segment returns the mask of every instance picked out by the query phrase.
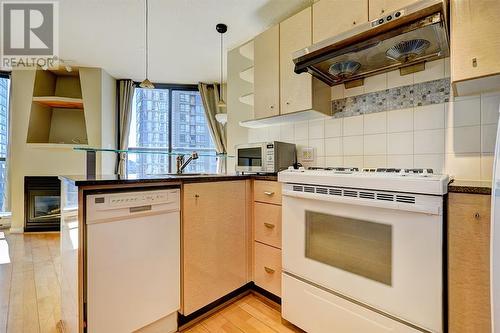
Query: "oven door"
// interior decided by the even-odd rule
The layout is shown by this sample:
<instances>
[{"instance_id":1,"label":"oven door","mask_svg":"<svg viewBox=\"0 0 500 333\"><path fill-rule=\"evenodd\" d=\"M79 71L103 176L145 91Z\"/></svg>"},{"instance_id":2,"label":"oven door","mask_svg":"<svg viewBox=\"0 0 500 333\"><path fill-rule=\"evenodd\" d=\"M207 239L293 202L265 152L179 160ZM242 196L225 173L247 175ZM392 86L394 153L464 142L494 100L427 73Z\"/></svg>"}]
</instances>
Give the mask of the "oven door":
<instances>
[{"instance_id":1,"label":"oven door","mask_svg":"<svg viewBox=\"0 0 500 333\"><path fill-rule=\"evenodd\" d=\"M433 332L442 332L442 305L443 267L442 254L443 250L442 197L401 194L403 202L415 197L415 203L396 202L396 193L362 192L357 190L337 189L338 193L323 189L319 195L312 185L309 193L292 191L289 184L285 184L283 190L282 218L283 228L283 267L284 273L325 289L385 314Z\"/></svg>"},{"instance_id":2,"label":"oven door","mask_svg":"<svg viewBox=\"0 0 500 333\"><path fill-rule=\"evenodd\" d=\"M236 171L241 172L265 172L265 157L264 155L266 151L264 144L250 144L246 145L240 145L236 147Z\"/></svg>"}]
</instances>

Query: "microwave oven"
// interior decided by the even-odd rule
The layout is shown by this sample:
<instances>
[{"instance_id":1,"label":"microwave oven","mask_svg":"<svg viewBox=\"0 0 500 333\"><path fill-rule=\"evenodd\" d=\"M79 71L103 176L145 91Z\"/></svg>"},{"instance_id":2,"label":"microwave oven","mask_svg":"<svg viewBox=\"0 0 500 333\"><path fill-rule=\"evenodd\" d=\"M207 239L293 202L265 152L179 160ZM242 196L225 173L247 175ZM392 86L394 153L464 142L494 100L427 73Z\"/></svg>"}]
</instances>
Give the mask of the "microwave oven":
<instances>
[{"instance_id":1,"label":"microwave oven","mask_svg":"<svg viewBox=\"0 0 500 333\"><path fill-rule=\"evenodd\" d=\"M289 166L293 166L296 161L296 144L274 141L272 142L267 142L247 144L238 145L235 147L236 157L236 172L261 173L276 173L289 167Z\"/></svg>"}]
</instances>

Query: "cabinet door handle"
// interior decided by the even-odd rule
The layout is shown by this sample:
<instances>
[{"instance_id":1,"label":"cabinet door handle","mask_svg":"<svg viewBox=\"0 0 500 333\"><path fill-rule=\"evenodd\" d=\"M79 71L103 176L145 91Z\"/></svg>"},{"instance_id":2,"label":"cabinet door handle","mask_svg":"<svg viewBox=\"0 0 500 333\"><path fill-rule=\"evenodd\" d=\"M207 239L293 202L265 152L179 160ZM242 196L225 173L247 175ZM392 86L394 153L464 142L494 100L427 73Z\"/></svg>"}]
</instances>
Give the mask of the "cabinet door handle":
<instances>
[{"instance_id":1,"label":"cabinet door handle","mask_svg":"<svg viewBox=\"0 0 500 333\"><path fill-rule=\"evenodd\" d=\"M272 229L276 226L274 224L268 223L264 223L265 227L270 228L268 229Z\"/></svg>"},{"instance_id":2,"label":"cabinet door handle","mask_svg":"<svg viewBox=\"0 0 500 333\"><path fill-rule=\"evenodd\" d=\"M275 270L266 266L264 268L267 273L272 274L276 271Z\"/></svg>"},{"instance_id":3,"label":"cabinet door handle","mask_svg":"<svg viewBox=\"0 0 500 333\"><path fill-rule=\"evenodd\" d=\"M195 198L199 198L200 196L197 194L194 195Z\"/></svg>"},{"instance_id":4,"label":"cabinet door handle","mask_svg":"<svg viewBox=\"0 0 500 333\"><path fill-rule=\"evenodd\" d=\"M477 67L477 58L472 58L472 65L473 67Z\"/></svg>"},{"instance_id":5,"label":"cabinet door handle","mask_svg":"<svg viewBox=\"0 0 500 333\"><path fill-rule=\"evenodd\" d=\"M275 192L267 191L265 191L264 194L268 196L271 196L275 194Z\"/></svg>"},{"instance_id":6,"label":"cabinet door handle","mask_svg":"<svg viewBox=\"0 0 500 333\"><path fill-rule=\"evenodd\" d=\"M274 109L274 105L271 105L270 108L273 109Z\"/></svg>"},{"instance_id":7,"label":"cabinet door handle","mask_svg":"<svg viewBox=\"0 0 500 333\"><path fill-rule=\"evenodd\" d=\"M286 105L290 105L290 102L286 102Z\"/></svg>"},{"instance_id":8,"label":"cabinet door handle","mask_svg":"<svg viewBox=\"0 0 500 333\"><path fill-rule=\"evenodd\" d=\"M479 220L481 217L479 212L476 212L474 215L474 219L477 220Z\"/></svg>"}]
</instances>

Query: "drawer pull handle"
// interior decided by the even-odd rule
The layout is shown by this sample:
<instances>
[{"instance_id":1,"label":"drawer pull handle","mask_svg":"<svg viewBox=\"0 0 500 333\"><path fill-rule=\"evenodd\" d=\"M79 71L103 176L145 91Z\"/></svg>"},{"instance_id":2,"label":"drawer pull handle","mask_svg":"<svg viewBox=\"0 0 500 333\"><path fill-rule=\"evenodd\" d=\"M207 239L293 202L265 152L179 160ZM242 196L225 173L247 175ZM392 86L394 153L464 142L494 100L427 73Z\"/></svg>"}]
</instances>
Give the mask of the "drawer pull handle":
<instances>
[{"instance_id":1,"label":"drawer pull handle","mask_svg":"<svg viewBox=\"0 0 500 333\"><path fill-rule=\"evenodd\" d=\"M274 224L268 223L264 223L265 227L270 228L268 229L272 229L276 226Z\"/></svg>"},{"instance_id":2,"label":"drawer pull handle","mask_svg":"<svg viewBox=\"0 0 500 333\"><path fill-rule=\"evenodd\" d=\"M275 270L266 266L264 268L267 273L272 274L276 271Z\"/></svg>"},{"instance_id":3,"label":"drawer pull handle","mask_svg":"<svg viewBox=\"0 0 500 333\"><path fill-rule=\"evenodd\" d=\"M479 213L480 212L476 212L474 215L474 218L477 220L479 220L481 217Z\"/></svg>"},{"instance_id":4,"label":"drawer pull handle","mask_svg":"<svg viewBox=\"0 0 500 333\"><path fill-rule=\"evenodd\" d=\"M268 196L271 196L275 194L275 192L267 191L265 191L264 194Z\"/></svg>"}]
</instances>

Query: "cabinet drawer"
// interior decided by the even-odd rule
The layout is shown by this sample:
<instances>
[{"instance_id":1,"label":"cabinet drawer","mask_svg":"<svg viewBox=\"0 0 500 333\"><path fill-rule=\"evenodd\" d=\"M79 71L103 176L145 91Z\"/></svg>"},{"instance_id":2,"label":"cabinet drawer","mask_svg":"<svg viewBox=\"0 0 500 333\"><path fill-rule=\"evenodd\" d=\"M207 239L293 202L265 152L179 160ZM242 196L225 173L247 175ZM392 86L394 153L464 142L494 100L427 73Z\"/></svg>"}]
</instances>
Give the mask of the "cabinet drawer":
<instances>
[{"instance_id":1,"label":"cabinet drawer","mask_svg":"<svg viewBox=\"0 0 500 333\"><path fill-rule=\"evenodd\" d=\"M254 208L254 220L255 240L276 247L281 248L281 206L267 204L256 202Z\"/></svg>"},{"instance_id":2,"label":"cabinet drawer","mask_svg":"<svg viewBox=\"0 0 500 333\"><path fill-rule=\"evenodd\" d=\"M271 181L263 181L255 180L254 183L254 201L270 203L275 204L281 204L281 184L277 182Z\"/></svg>"},{"instance_id":3,"label":"cabinet drawer","mask_svg":"<svg viewBox=\"0 0 500 333\"><path fill-rule=\"evenodd\" d=\"M275 248L255 241L255 255L254 278L256 285L278 296L281 296L281 250Z\"/></svg>"}]
</instances>

